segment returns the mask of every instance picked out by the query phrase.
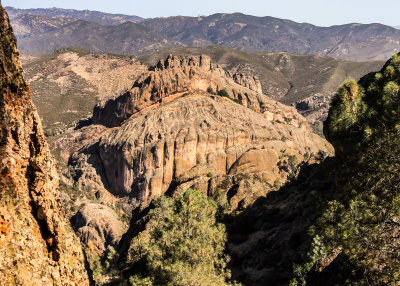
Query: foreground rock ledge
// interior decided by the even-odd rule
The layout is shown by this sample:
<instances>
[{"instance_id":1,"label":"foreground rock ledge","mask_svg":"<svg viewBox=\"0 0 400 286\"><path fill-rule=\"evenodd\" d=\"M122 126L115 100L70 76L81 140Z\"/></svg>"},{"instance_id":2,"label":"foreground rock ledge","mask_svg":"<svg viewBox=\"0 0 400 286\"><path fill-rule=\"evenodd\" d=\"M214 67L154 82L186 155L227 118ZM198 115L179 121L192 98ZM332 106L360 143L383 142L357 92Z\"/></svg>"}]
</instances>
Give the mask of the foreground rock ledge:
<instances>
[{"instance_id":1,"label":"foreground rock ledge","mask_svg":"<svg viewBox=\"0 0 400 286\"><path fill-rule=\"evenodd\" d=\"M50 154L36 110L31 101L30 91L23 78L15 39L6 12L0 4L0 161L0 285L89 285L89 280L85 265L85 261L81 246L59 207L58 176L54 160Z\"/></svg>"}]
</instances>

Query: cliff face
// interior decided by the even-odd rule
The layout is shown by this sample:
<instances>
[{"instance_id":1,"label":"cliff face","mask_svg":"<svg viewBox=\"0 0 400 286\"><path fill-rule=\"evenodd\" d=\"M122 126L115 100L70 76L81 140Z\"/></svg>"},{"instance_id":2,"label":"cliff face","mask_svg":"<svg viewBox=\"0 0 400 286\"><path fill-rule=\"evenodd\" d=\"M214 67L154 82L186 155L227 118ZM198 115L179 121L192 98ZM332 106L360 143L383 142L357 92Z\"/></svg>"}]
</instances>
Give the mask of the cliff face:
<instances>
[{"instance_id":1,"label":"cliff face","mask_svg":"<svg viewBox=\"0 0 400 286\"><path fill-rule=\"evenodd\" d=\"M99 152L111 191L118 196L125 196L131 193L141 201L146 201L157 195L163 194L170 186L172 181L179 178L179 186L184 182L183 188L191 187L186 183L196 178L201 180L193 187L207 191L211 183L215 185L213 191L234 186L225 181L240 174L253 175L258 174L256 180L262 184L263 194L274 185L275 180L285 182L289 171L279 168L278 161L284 162L291 155L297 158L297 162L301 162L306 152L317 154L320 149L329 152L329 146L323 139L307 131L284 122L280 123L253 111L228 99L217 96L211 97L208 93L196 92L177 99L170 103L151 108L133 116L120 127L110 130L101 137L99 144ZM270 101L270 108L274 106L279 111L284 110L284 106ZM253 194L242 195L242 199L249 203ZM190 169L194 173L191 177L184 179L179 176L189 176Z\"/></svg>"},{"instance_id":2,"label":"cliff face","mask_svg":"<svg viewBox=\"0 0 400 286\"><path fill-rule=\"evenodd\" d=\"M0 280L3 285L89 285L89 280L84 265L84 256L79 242L59 208L58 176L54 160L51 156L43 134L40 121L35 108L31 102L30 91L23 78L15 39L5 10L0 6L0 149L0 267Z\"/></svg>"},{"instance_id":3,"label":"cliff face","mask_svg":"<svg viewBox=\"0 0 400 286\"><path fill-rule=\"evenodd\" d=\"M140 202L148 202L155 196L160 195L168 191L178 191L191 187L209 194L221 189L228 191L232 208L240 208L252 203L259 197L283 183L292 175L296 174L297 165L322 151L326 154L333 152L331 146L323 139L312 133L306 121L295 109L273 101L259 91L256 78L247 80L245 75L233 76L211 62L209 57L204 55L181 58L170 56L153 67L136 81L128 92L96 109L93 117L94 123L100 123L112 128L104 128L91 145L87 144L72 156L70 162L77 170L78 178L83 186L103 186L116 196L135 198ZM224 89L228 92L226 96L215 95L216 91ZM89 134L95 128L101 129L95 125L82 132Z\"/></svg>"}]
</instances>

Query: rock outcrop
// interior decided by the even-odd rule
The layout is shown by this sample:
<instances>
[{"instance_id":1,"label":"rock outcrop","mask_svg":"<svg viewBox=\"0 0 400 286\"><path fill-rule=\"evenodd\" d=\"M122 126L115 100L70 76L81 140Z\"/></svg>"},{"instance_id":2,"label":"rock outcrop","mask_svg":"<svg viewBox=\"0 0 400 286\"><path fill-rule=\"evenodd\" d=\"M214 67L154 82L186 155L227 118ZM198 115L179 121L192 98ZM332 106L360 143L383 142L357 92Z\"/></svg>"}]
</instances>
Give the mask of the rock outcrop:
<instances>
[{"instance_id":1,"label":"rock outcrop","mask_svg":"<svg viewBox=\"0 0 400 286\"><path fill-rule=\"evenodd\" d=\"M169 191L178 191L185 188L192 187L210 194L220 189L227 190L233 208L240 208L252 203L258 197L286 182L289 177L295 175L299 163L314 157L319 153L330 154L333 150L327 141L312 133L306 121L295 109L276 102L264 95L239 84L221 68L211 62L209 56L202 56L181 58L169 56L165 61L161 61L135 82L131 90L101 107L97 107L94 113L93 121L111 127L103 131L98 141L89 146L85 146L73 155L70 161L77 169L90 168L98 174L105 174L102 179L111 193L119 197L134 197L140 202L148 202L154 197ZM216 95L216 90L227 90L227 96ZM78 180L82 178L82 184L88 184L88 178L83 175ZM83 132L90 132L91 128L99 128L95 125ZM94 185L99 185L99 176Z\"/></svg>"},{"instance_id":2,"label":"rock outcrop","mask_svg":"<svg viewBox=\"0 0 400 286\"><path fill-rule=\"evenodd\" d=\"M337 88L346 78L350 77L357 80L367 73L381 69L385 61L354 62L316 55L301 55L284 52L270 53L272 52L255 53L235 50L221 46L210 46L206 47L182 47L161 51L141 57L141 61L150 65L155 65L160 58L165 58L171 53L177 56L199 55L205 54L211 57L212 61L224 68L235 81L235 82L252 90L267 95L271 98L287 105L295 106L300 114L304 116L315 130L322 134L322 122L326 119L330 101Z\"/></svg>"},{"instance_id":3,"label":"rock outcrop","mask_svg":"<svg viewBox=\"0 0 400 286\"><path fill-rule=\"evenodd\" d=\"M261 92L261 87L259 81L254 76L251 80L243 74L231 74L225 71L216 64L212 63L210 57L205 55L185 57L181 58L170 55L164 61L160 61L146 73L137 79L132 88L121 96L109 101L103 106L99 106L94 110L93 119L94 123L100 124L110 127L118 126L131 116L145 108L166 101L170 101L174 99L171 95L178 97L184 93L198 90L216 93L221 90L226 90L229 96L254 111L263 113L269 111L268 101L266 101L266 97ZM296 113L293 113L296 118L292 118L299 124L302 117Z\"/></svg>"},{"instance_id":4,"label":"rock outcrop","mask_svg":"<svg viewBox=\"0 0 400 286\"><path fill-rule=\"evenodd\" d=\"M50 154L36 110L31 101L30 91L23 78L15 39L6 12L0 4L0 147L0 280L2 285L89 285L89 280L85 265L85 260L80 243L63 214L59 206L58 175L54 160Z\"/></svg>"},{"instance_id":5,"label":"rock outcrop","mask_svg":"<svg viewBox=\"0 0 400 286\"><path fill-rule=\"evenodd\" d=\"M231 77L233 78L236 83L245 87L258 93L263 93L263 89L261 82L258 77L254 75L254 71L249 67L244 64L240 64L228 72Z\"/></svg>"},{"instance_id":6,"label":"rock outcrop","mask_svg":"<svg viewBox=\"0 0 400 286\"><path fill-rule=\"evenodd\" d=\"M106 247L111 246L116 247L123 234L126 232L127 228L119 219L119 218L113 209L101 204L90 203L81 208L76 215L71 218L72 223L74 226L78 235L87 246L91 243L91 249L95 249L100 253L105 251Z\"/></svg>"},{"instance_id":7,"label":"rock outcrop","mask_svg":"<svg viewBox=\"0 0 400 286\"><path fill-rule=\"evenodd\" d=\"M273 119L279 118L278 113L266 117L228 99L217 96L211 97L206 93L197 92L184 96L169 103L145 110L133 116L120 127L104 133L99 142L99 153L111 191L118 196L126 196L132 193L141 201L145 201L163 193L169 188L172 180L189 171L199 164L205 164L216 169L208 177L256 173L272 186L275 180L286 181L286 176L280 170L277 164L288 155L299 157L298 162L302 161L306 152L317 154L320 149L329 152L329 146L324 140L310 132L294 126L282 119L282 123ZM278 110L291 109L274 102L269 102Z\"/></svg>"}]
</instances>

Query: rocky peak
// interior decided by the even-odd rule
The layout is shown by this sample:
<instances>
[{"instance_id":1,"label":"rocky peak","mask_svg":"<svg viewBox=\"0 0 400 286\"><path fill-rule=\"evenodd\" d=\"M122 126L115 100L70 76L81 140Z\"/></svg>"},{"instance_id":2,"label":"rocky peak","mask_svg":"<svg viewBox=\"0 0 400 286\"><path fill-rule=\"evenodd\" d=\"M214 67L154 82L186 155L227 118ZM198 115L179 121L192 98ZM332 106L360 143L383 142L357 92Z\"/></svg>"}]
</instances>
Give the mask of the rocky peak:
<instances>
[{"instance_id":1,"label":"rocky peak","mask_svg":"<svg viewBox=\"0 0 400 286\"><path fill-rule=\"evenodd\" d=\"M260 80L255 76L251 74L247 73L234 73L232 77L236 83L259 93L262 93L262 88Z\"/></svg>"},{"instance_id":2,"label":"rocky peak","mask_svg":"<svg viewBox=\"0 0 400 286\"><path fill-rule=\"evenodd\" d=\"M104 198L115 196L127 213L136 208L144 207L155 197L165 193L177 194L189 187L210 195L221 190L225 191L233 210L240 210L254 203L257 199L278 188L297 173L299 163L315 162L316 157L332 154L332 148L326 140L311 132L306 120L294 108L279 103L266 96L236 82L231 75L209 61L207 56L181 58L169 56L138 78L129 91L95 109L93 118L94 124L81 129L76 141L71 143L69 150L75 150L69 159L69 165L75 167L76 181L83 187L90 186L96 196ZM86 210L73 221L83 242L90 242L100 250L119 241L120 228L110 220L89 220L90 214L105 210Z\"/></svg>"},{"instance_id":3,"label":"rocky peak","mask_svg":"<svg viewBox=\"0 0 400 286\"><path fill-rule=\"evenodd\" d=\"M271 105L266 104L266 96L261 93L261 87L258 79L245 73L240 73L230 74L217 65L212 63L209 57L204 55L198 56L191 56L181 58L169 55L165 61L161 61L137 79L130 90L118 97L109 101L102 106L97 106L94 111L93 116L93 123L100 124L110 127L119 126L126 120L133 115L148 107L178 98L191 91L201 91L210 93L215 95L218 91L223 90L227 91L227 96L253 111L271 116ZM286 120L301 125L303 124L306 129L307 123L297 112L292 113ZM281 120L285 120L285 117L288 113L281 112Z\"/></svg>"},{"instance_id":4,"label":"rocky peak","mask_svg":"<svg viewBox=\"0 0 400 286\"><path fill-rule=\"evenodd\" d=\"M181 58L170 54L165 60L161 60L154 66L150 68L150 70L155 71L170 69L176 68L193 67L193 66L197 67L201 67L207 70L210 70L219 66L215 64L211 64L211 59L210 57L206 55L194 56L189 56Z\"/></svg>"},{"instance_id":5,"label":"rocky peak","mask_svg":"<svg viewBox=\"0 0 400 286\"><path fill-rule=\"evenodd\" d=\"M85 259L79 242L59 207L58 174L54 159L50 154L36 109L31 102L30 91L24 80L15 38L6 13L0 4L0 149L0 278L1 284L8 285L89 285L89 280L85 267Z\"/></svg>"},{"instance_id":6,"label":"rocky peak","mask_svg":"<svg viewBox=\"0 0 400 286\"><path fill-rule=\"evenodd\" d=\"M82 173L82 184L102 185L115 196L135 198L140 202L148 202L154 197L162 194L169 190L178 190L191 187L211 194L219 189L231 190L230 200L233 207L238 208L252 203L258 197L263 195L288 179L289 175L296 172L297 164L321 152L330 154L332 150L330 145L323 139L312 133L306 121L295 109L272 100L265 95L237 83L244 82L245 75L238 74L236 82L232 75L212 63L208 56L193 56L181 58L170 55L136 80L131 90L95 109L93 121L112 128L106 128L92 146L86 146L71 156L70 163L78 168L85 168L85 173L99 174L95 182L87 182L92 179ZM87 171L88 161L97 162L92 171ZM250 185L254 186L250 194L248 190ZM216 94L224 89L225 93ZM91 128L83 132L90 132Z\"/></svg>"},{"instance_id":7,"label":"rocky peak","mask_svg":"<svg viewBox=\"0 0 400 286\"><path fill-rule=\"evenodd\" d=\"M255 75L255 72L253 66L248 64L239 64L233 68L228 71L228 75L233 78L233 79L236 83L245 87L258 93L263 93L262 85L260 80L259 80L258 76Z\"/></svg>"}]
</instances>

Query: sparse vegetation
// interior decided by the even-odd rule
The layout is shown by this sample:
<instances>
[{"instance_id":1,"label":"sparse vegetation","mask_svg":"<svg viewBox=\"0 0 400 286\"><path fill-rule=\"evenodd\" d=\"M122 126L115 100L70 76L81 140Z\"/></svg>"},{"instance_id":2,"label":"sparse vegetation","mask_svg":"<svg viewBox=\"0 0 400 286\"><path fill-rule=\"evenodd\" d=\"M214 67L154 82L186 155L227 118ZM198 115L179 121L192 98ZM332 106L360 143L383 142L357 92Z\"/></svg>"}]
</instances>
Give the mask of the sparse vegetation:
<instances>
[{"instance_id":1,"label":"sparse vegetation","mask_svg":"<svg viewBox=\"0 0 400 286\"><path fill-rule=\"evenodd\" d=\"M273 189L276 190L280 190L278 189L282 186L281 185L280 179L276 179L274 182Z\"/></svg>"},{"instance_id":2,"label":"sparse vegetation","mask_svg":"<svg viewBox=\"0 0 400 286\"><path fill-rule=\"evenodd\" d=\"M242 105L242 102L237 99L231 97L227 91L225 90L227 89L221 89L223 90L219 90L217 93L219 96L228 98L229 99L237 103Z\"/></svg>"},{"instance_id":3,"label":"sparse vegetation","mask_svg":"<svg viewBox=\"0 0 400 286\"><path fill-rule=\"evenodd\" d=\"M214 95L218 95L217 94L213 89L212 87L208 87L207 92Z\"/></svg>"}]
</instances>

